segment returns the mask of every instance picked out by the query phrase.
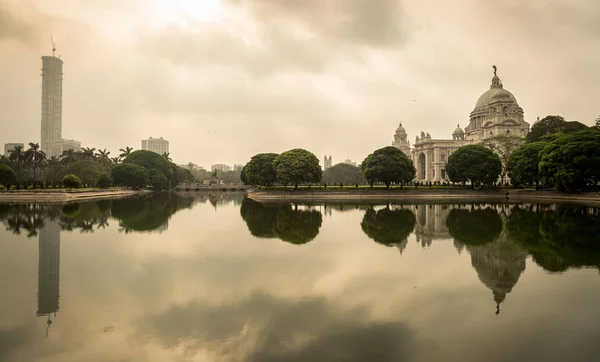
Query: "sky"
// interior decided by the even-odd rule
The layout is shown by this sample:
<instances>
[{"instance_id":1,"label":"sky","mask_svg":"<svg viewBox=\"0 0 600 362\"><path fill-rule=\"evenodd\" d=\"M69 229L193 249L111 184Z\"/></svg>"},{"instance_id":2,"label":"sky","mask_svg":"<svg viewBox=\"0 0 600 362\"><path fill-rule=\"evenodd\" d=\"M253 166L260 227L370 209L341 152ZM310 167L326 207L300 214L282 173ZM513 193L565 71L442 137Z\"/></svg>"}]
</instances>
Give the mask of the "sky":
<instances>
[{"instance_id":1,"label":"sky","mask_svg":"<svg viewBox=\"0 0 600 362\"><path fill-rule=\"evenodd\" d=\"M41 55L52 55L51 34L64 64L63 103L63 138L81 140L82 146L109 150L112 157L127 145L139 150L143 138L162 137L170 141L170 155L177 164L192 162L207 168L216 163L245 164L256 153L305 148L322 160L324 155L332 155L334 164L349 158L358 163L376 149L390 145L399 122L403 124L412 143L419 132L429 132L433 138L449 138L458 123L464 128L479 96L489 88L495 64L506 89L512 92L525 113L526 122L554 113L590 126L600 113L600 21L600 2L594 0L127 0L0 0L0 143L40 141Z\"/></svg>"}]
</instances>

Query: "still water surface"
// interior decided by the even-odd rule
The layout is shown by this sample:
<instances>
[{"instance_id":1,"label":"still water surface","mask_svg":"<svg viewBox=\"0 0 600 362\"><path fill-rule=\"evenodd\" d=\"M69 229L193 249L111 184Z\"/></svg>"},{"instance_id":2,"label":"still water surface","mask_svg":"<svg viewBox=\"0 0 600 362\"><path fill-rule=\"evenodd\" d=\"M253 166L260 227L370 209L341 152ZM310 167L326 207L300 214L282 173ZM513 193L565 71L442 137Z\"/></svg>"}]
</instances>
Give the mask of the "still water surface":
<instances>
[{"instance_id":1,"label":"still water surface","mask_svg":"<svg viewBox=\"0 0 600 362\"><path fill-rule=\"evenodd\" d=\"M598 361L600 357L600 215L599 209L561 205L492 205L478 204L446 205L312 205L260 204L237 195L187 196L163 193L153 197L53 206L32 205L0 206L0 361L383 361Z\"/></svg>"}]
</instances>

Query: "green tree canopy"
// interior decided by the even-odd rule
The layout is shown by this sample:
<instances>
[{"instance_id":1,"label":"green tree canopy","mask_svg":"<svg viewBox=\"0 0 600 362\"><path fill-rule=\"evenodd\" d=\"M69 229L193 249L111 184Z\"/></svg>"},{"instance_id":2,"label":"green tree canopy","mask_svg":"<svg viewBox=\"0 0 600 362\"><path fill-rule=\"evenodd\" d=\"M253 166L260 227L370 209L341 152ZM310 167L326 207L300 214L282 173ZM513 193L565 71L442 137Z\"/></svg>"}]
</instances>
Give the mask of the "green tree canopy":
<instances>
[{"instance_id":1,"label":"green tree canopy","mask_svg":"<svg viewBox=\"0 0 600 362\"><path fill-rule=\"evenodd\" d=\"M600 181L600 132L590 129L567 134L562 134L555 138L544 147L541 153L539 168L540 175L544 181L560 190L566 190L570 191L583 190L592 187L596 187Z\"/></svg>"},{"instance_id":2,"label":"green tree canopy","mask_svg":"<svg viewBox=\"0 0 600 362\"><path fill-rule=\"evenodd\" d=\"M279 155L275 153L259 153L261 154L254 155L248 163L244 166L243 171L245 180L241 180L246 184L257 186L272 186L276 179L276 173L273 165L275 160Z\"/></svg>"},{"instance_id":3,"label":"green tree canopy","mask_svg":"<svg viewBox=\"0 0 600 362\"><path fill-rule=\"evenodd\" d=\"M112 179L109 175L105 174L104 174L100 176L96 183L96 187L103 188L108 188L112 186Z\"/></svg>"},{"instance_id":4,"label":"green tree canopy","mask_svg":"<svg viewBox=\"0 0 600 362\"><path fill-rule=\"evenodd\" d=\"M377 150L371 154L362 162L361 167L362 172L367 182L372 185L376 182L383 182L388 189L391 183L400 183L409 182L413 180L416 174L416 170L412 162L403 152L393 146L388 146Z\"/></svg>"},{"instance_id":5,"label":"green tree canopy","mask_svg":"<svg viewBox=\"0 0 600 362\"><path fill-rule=\"evenodd\" d=\"M398 245L407 240L408 236L413 232L416 222L416 218L413 212L407 209L392 210L387 208L376 211L371 207L365 214L361 223L361 227L364 233L370 238L379 243L388 246Z\"/></svg>"},{"instance_id":6,"label":"green tree canopy","mask_svg":"<svg viewBox=\"0 0 600 362\"><path fill-rule=\"evenodd\" d=\"M503 227L502 221L497 211L491 208L475 209L470 210L462 209L452 209L448 215L446 223L450 236L460 243L467 245L482 245L493 241L499 236L502 231Z\"/></svg>"},{"instance_id":7,"label":"green tree canopy","mask_svg":"<svg viewBox=\"0 0 600 362\"><path fill-rule=\"evenodd\" d=\"M16 181L16 174L13 169L8 166L1 164L0 165L0 185L3 185L6 189L10 189L11 185L13 185Z\"/></svg>"},{"instance_id":8,"label":"green tree canopy","mask_svg":"<svg viewBox=\"0 0 600 362\"><path fill-rule=\"evenodd\" d=\"M345 185L364 184L366 181L359 167L344 163L339 163L329 168L323 172L322 182L333 185L337 185L341 183Z\"/></svg>"},{"instance_id":9,"label":"green tree canopy","mask_svg":"<svg viewBox=\"0 0 600 362\"><path fill-rule=\"evenodd\" d=\"M538 189L540 184L541 178L539 171L540 153L547 143L543 142L532 142L521 147L512 153L508 162L508 174L514 186L528 186L535 185L536 189Z\"/></svg>"},{"instance_id":10,"label":"green tree canopy","mask_svg":"<svg viewBox=\"0 0 600 362\"><path fill-rule=\"evenodd\" d=\"M458 148L449 158L446 166L446 170L448 174L449 178L452 182L463 182L470 181L473 186L484 185L489 185L497 181L502 169L502 164L500 158L494 152L482 145L469 145Z\"/></svg>"},{"instance_id":11,"label":"green tree canopy","mask_svg":"<svg viewBox=\"0 0 600 362\"><path fill-rule=\"evenodd\" d=\"M158 173L154 173L151 177L150 182L152 186L153 189L157 191L168 190L169 186L169 182L163 174Z\"/></svg>"},{"instance_id":12,"label":"green tree canopy","mask_svg":"<svg viewBox=\"0 0 600 362\"><path fill-rule=\"evenodd\" d=\"M538 142L543 140L543 138L549 135L559 133L569 133L584 130L588 128L586 125L576 121L567 122L563 117L556 115L549 115L534 124L526 137L526 142Z\"/></svg>"},{"instance_id":13,"label":"green tree canopy","mask_svg":"<svg viewBox=\"0 0 600 362\"><path fill-rule=\"evenodd\" d=\"M127 187L144 188L148 185L149 181L149 174L146 168L136 164L122 163L113 167L112 172L113 183L116 185L126 186Z\"/></svg>"},{"instance_id":14,"label":"green tree canopy","mask_svg":"<svg viewBox=\"0 0 600 362\"><path fill-rule=\"evenodd\" d=\"M150 175L154 171L163 174L167 180L172 181L174 174L170 164L164 157L158 154L151 151L143 150L139 150L130 153L123 161L123 164L135 164L143 167L147 169Z\"/></svg>"},{"instance_id":15,"label":"green tree canopy","mask_svg":"<svg viewBox=\"0 0 600 362\"><path fill-rule=\"evenodd\" d=\"M297 188L299 184L312 184L320 182L322 175L322 171L317 157L310 152L303 149L294 149L278 155L272 163L276 173L276 179L280 184L287 185L295 185ZM248 178L248 170L246 170L246 178Z\"/></svg>"}]
</instances>

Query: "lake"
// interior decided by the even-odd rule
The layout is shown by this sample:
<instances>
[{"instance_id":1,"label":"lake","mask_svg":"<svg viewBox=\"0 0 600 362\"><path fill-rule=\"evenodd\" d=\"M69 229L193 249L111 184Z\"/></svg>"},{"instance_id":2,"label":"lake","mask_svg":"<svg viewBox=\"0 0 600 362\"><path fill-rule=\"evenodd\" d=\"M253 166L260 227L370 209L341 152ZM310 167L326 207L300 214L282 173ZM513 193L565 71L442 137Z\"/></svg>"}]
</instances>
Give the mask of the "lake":
<instances>
[{"instance_id":1,"label":"lake","mask_svg":"<svg viewBox=\"0 0 600 362\"><path fill-rule=\"evenodd\" d=\"M600 356L600 209L574 205L502 204L315 204L262 204L235 194L195 195L161 193L150 197L60 205L0 205L0 361L265 361L597 361Z\"/></svg>"}]
</instances>

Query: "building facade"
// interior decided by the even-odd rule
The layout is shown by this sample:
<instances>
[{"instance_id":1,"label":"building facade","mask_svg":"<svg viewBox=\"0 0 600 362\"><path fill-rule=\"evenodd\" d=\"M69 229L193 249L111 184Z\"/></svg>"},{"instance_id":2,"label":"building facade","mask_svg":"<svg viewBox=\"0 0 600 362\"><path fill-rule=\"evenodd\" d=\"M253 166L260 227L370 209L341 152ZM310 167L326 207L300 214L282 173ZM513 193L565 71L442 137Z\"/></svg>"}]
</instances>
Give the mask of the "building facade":
<instances>
[{"instance_id":1,"label":"building facade","mask_svg":"<svg viewBox=\"0 0 600 362\"><path fill-rule=\"evenodd\" d=\"M445 168L449 156L460 147L481 142L492 137L501 135L525 137L529 131L529 124L525 122L523 110L518 104L512 93L505 89L495 69L490 88L479 97L473 110L470 114L469 125L463 130L459 124L452 134L452 139L434 139L427 133L421 132L420 136L416 136L415 142L411 149L405 129L400 125L396 131L392 145L402 151L412 160L417 171L415 181L428 181L437 182L449 181Z\"/></svg>"},{"instance_id":2,"label":"building facade","mask_svg":"<svg viewBox=\"0 0 600 362\"><path fill-rule=\"evenodd\" d=\"M149 139L142 140L142 150L147 150L162 155L169 152L169 142L161 137L159 138L154 138L150 137Z\"/></svg>"},{"instance_id":3,"label":"building facade","mask_svg":"<svg viewBox=\"0 0 600 362\"><path fill-rule=\"evenodd\" d=\"M63 61L59 58L54 56L42 56L42 75L41 124L41 150L49 156L59 156L52 153L52 144L53 142L62 140L62 94L63 72Z\"/></svg>"},{"instance_id":4,"label":"building facade","mask_svg":"<svg viewBox=\"0 0 600 362\"><path fill-rule=\"evenodd\" d=\"M17 147L20 147L24 149L24 144L22 143L6 143L4 146L4 155L7 157L9 157L12 150L13 150Z\"/></svg>"},{"instance_id":5,"label":"building facade","mask_svg":"<svg viewBox=\"0 0 600 362\"><path fill-rule=\"evenodd\" d=\"M65 151L71 149L76 152L79 152L81 148L81 142L74 140L63 139L59 140L53 141L50 144L50 156L60 156Z\"/></svg>"},{"instance_id":6,"label":"building facade","mask_svg":"<svg viewBox=\"0 0 600 362\"><path fill-rule=\"evenodd\" d=\"M325 156L324 159L324 170L326 170L332 167L332 156Z\"/></svg>"},{"instance_id":7,"label":"building facade","mask_svg":"<svg viewBox=\"0 0 600 362\"><path fill-rule=\"evenodd\" d=\"M231 171L231 167L229 165L223 164L215 164L211 166L211 171L217 171L224 172Z\"/></svg>"}]
</instances>

